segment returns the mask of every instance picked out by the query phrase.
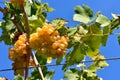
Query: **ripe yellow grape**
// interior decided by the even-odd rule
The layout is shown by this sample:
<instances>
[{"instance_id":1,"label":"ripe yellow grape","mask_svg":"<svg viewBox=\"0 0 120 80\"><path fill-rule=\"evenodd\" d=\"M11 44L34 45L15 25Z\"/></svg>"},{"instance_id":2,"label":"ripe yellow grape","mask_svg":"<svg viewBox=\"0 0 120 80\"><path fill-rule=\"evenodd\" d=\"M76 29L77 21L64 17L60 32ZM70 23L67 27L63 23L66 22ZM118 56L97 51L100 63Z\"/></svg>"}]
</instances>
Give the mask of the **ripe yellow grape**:
<instances>
[{"instance_id":1,"label":"ripe yellow grape","mask_svg":"<svg viewBox=\"0 0 120 80\"><path fill-rule=\"evenodd\" d=\"M14 74L16 75L20 74L22 77L24 74L24 70L26 69L17 69L20 68L24 68L26 66L26 62L27 48L27 35L25 34L21 34L23 35L20 35L18 39L15 43L14 46L14 48L9 48L9 59L10 59L15 62L12 64L14 70ZM30 64L32 64L31 62Z\"/></svg>"},{"instance_id":2,"label":"ripe yellow grape","mask_svg":"<svg viewBox=\"0 0 120 80\"><path fill-rule=\"evenodd\" d=\"M30 37L29 41L30 43L30 47L35 50L36 50L38 55L44 55L48 57L58 58L59 57L63 55L64 53L65 55L65 51L67 48L69 39L68 38L64 36L60 36L59 32L51 25L53 24L49 24L45 23L42 27L43 28L37 28L35 33L31 34Z\"/></svg>"}]
</instances>

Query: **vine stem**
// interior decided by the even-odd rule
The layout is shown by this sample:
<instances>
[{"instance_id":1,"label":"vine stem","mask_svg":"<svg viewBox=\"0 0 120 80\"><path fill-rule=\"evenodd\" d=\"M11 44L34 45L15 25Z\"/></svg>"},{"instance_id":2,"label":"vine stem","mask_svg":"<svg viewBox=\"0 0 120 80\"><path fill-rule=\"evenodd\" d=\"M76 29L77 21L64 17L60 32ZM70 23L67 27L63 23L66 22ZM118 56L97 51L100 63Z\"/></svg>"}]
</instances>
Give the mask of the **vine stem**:
<instances>
[{"instance_id":1,"label":"vine stem","mask_svg":"<svg viewBox=\"0 0 120 80\"><path fill-rule=\"evenodd\" d=\"M27 55L27 60L26 58L27 61L25 73L25 80L29 79L28 78L28 74L29 70L28 72L29 64L30 56L32 55L32 57L34 61L36 66L38 66L37 69L41 78L41 80L44 80L44 77L40 66L39 65L39 64L34 54L32 54L32 52L31 48L29 46L29 40L30 32L30 28L28 18L24 8L24 5L22 4L20 4L20 7L22 11L25 23L25 27L27 35L27 40L28 38L27 43L28 41L27 50L28 54Z\"/></svg>"},{"instance_id":2,"label":"vine stem","mask_svg":"<svg viewBox=\"0 0 120 80\"><path fill-rule=\"evenodd\" d=\"M30 29L27 15L24 8L24 4L22 3L20 4L19 4L22 12L23 14L25 24L25 28L27 36L27 46L25 47L27 47L26 51L27 49L26 62L25 75L25 76L24 80L28 80L28 75L29 71L28 67L29 69L29 63L31 52L32 52L30 46L29 48L29 43Z\"/></svg>"},{"instance_id":3,"label":"vine stem","mask_svg":"<svg viewBox=\"0 0 120 80\"><path fill-rule=\"evenodd\" d=\"M36 67L37 65L37 69L39 73L41 80L45 80L43 75L42 70L37 60L35 55L32 53L31 55L33 60L35 64Z\"/></svg>"}]
</instances>

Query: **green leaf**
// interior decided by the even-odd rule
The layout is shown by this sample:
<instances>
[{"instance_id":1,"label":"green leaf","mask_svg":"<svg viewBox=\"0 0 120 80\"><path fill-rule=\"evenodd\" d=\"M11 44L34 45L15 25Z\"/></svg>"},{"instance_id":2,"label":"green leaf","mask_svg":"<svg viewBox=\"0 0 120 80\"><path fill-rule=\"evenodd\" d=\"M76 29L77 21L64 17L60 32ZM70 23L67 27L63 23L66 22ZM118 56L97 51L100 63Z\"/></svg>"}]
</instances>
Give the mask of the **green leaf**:
<instances>
[{"instance_id":1,"label":"green leaf","mask_svg":"<svg viewBox=\"0 0 120 80\"><path fill-rule=\"evenodd\" d=\"M90 18L88 16L79 14L74 14L73 19L75 21L82 22L86 24L90 21Z\"/></svg>"},{"instance_id":2,"label":"green leaf","mask_svg":"<svg viewBox=\"0 0 120 80\"><path fill-rule=\"evenodd\" d=\"M75 45L73 50L70 55L70 62L69 60L70 63L68 64L73 64L78 63L84 59L84 52L83 45L79 43Z\"/></svg>"},{"instance_id":3,"label":"green leaf","mask_svg":"<svg viewBox=\"0 0 120 80\"><path fill-rule=\"evenodd\" d=\"M56 29L59 29L63 27L65 23L66 24L67 23L65 19L61 18L57 18L52 21L52 25L55 26Z\"/></svg>"},{"instance_id":4,"label":"green leaf","mask_svg":"<svg viewBox=\"0 0 120 80\"><path fill-rule=\"evenodd\" d=\"M47 11L49 12L53 12L55 10L53 8L49 7Z\"/></svg>"},{"instance_id":5,"label":"green leaf","mask_svg":"<svg viewBox=\"0 0 120 80\"><path fill-rule=\"evenodd\" d=\"M63 70L67 70L65 69L68 68L68 66L69 66L80 63L84 58L85 53L85 49L83 44L78 43L77 42L75 46L74 46L72 51L66 55L66 63L68 63L63 66Z\"/></svg>"},{"instance_id":6,"label":"green leaf","mask_svg":"<svg viewBox=\"0 0 120 80\"><path fill-rule=\"evenodd\" d=\"M102 42L101 40L102 46L106 46L106 41L107 43L108 38L110 31L110 26L105 26L103 30L103 34L104 36L102 38ZM108 35L106 35L107 33Z\"/></svg>"},{"instance_id":7,"label":"green leaf","mask_svg":"<svg viewBox=\"0 0 120 80\"><path fill-rule=\"evenodd\" d=\"M86 50L87 57L88 55L91 59L92 58L99 54L99 50L98 49L94 50L94 51L89 48L89 49Z\"/></svg>"},{"instance_id":8,"label":"green leaf","mask_svg":"<svg viewBox=\"0 0 120 80\"><path fill-rule=\"evenodd\" d=\"M63 56L59 57L61 58L57 58L56 63L57 65L60 64L63 59Z\"/></svg>"},{"instance_id":9,"label":"green leaf","mask_svg":"<svg viewBox=\"0 0 120 80\"><path fill-rule=\"evenodd\" d=\"M88 33L85 35L88 37L83 38L85 37L82 38L83 41L88 47L89 48L93 51L95 51L97 48L98 50L101 44L101 36L98 36L102 34L102 32L100 28L100 25L97 23L93 23L95 24L91 24L88 29ZM95 34L95 35L94 36L94 34ZM87 36L87 35L88 35L89 36Z\"/></svg>"},{"instance_id":10,"label":"green leaf","mask_svg":"<svg viewBox=\"0 0 120 80\"><path fill-rule=\"evenodd\" d=\"M120 46L120 35L118 35L118 42Z\"/></svg>"},{"instance_id":11,"label":"green leaf","mask_svg":"<svg viewBox=\"0 0 120 80\"><path fill-rule=\"evenodd\" d=\"M77 70L71 71L73 70L68 70L65 72L64 79L67 80L79 80L78 70L77 72Z\"/></svg>"},{"instance_id":12,"label":"green leaf","mask_svg":"<svg viewBox=\"0 0 120 80\"><path fill-rule=\"evenodd\" d=\"M50 71L46 74L45 79L46 80L52 80L53 74L54 76L55 71Z\"/></svg>"},{"instance_id":13,"label":"green leaf","mask_svg":"<svg viewBox=\"0 0 120 80\"><path fill-rule=\"evenodd\" d=\"M27 3L26 2L25 9L26 13L29 17L31 14L31 4Z\"/></svg>"},{"instance_id":14,"label":"green leaf","mask_svg":"<svg viewBox=\"0 0 120 80\"><path fill-rule=\"evenodd\" d=\"M77 30L77 28L75 27L71 27L73 28L69 28L68 31L68 36L71 36L75 34Z\"/></svg>"},{"instance_id":15,"label":"green leaf","mask_svg":"<svg viewBox=\"0 0 120 80\"><path fill-rule=\"evenodd\" d=\"M93 17L90 22L94 22L98 17L100 14L101 16L101 12L99 10Z\"/></svg>"},{"instance_id":16,"label":"green leaf","mask_svg":"<svg viewBox=\"0 0 120 80\"><path fill-rule=\"evenodd\" d=\"M93 15L93 11L86 5L81 6L83 7L86 13L89 17L92 17Z\"/></svg>"},{"instance_id":17,"label":"green leaf","mask_svg":"<svg viewBox=\"0 0 120 80\"><path fill-rule=\"evenodd\" d=\"M102 60L106 58L102 55L100 54L96 56L92 59L95 60L93 64L92 64L87 68L89 69L94 72L95 72L100 69L104 67L109 66L106 62L107 61Z\"/></svg>"},{"instance_id":18,"label":"green leaf","mask_svg":"<svg viewBox=\"0 0 120 80\"><path fill-rule=\"evenodd\" d=\"M110 23L110 22L107 17L101 14L101 16L100 14L96 20L96 22L100 23L102 27L108 26Z\"/></svg>"},{"instance_id":19,"label":"green leaf","mask_svg":"<svg viewBox=\"0 0 120 80\"><path fill-rule=\"evenodd\" d=\"M90 17L92 17L93 13L92 11L88 6L84 5L82 7L80 6L76 6L74 9L76 13L75 15L74 13L73 20L75 21L82 22L86 24L89 22L90 22Z\"/></svg>"},{"instance_id":20,"label":"green leaf","mask_svg":"<svg viewBox=\"0 0 120 80\"><path fill-rule=\"evenodd\" d=\"M16 30L16 29L12 22L10 21L5 21L7 22L2 22L1 26L0 27L2 30L2 35L0 37L0 41L5 41L3 42L7 45L10 45L14 43L13 37L14 39L14 33Z\"/></svg>"},{"instance_id":21,"label":"green leaf","mask_svg":"<svg viewBox=\"0 0 120 80\"><path fill-rule=\"evenodd\" d=\"M15 76L14 80L23 80L22 76L18 75L16 76Z\"/></svg>"},{"instance_id":22,"label":"green leaf","mask_svg":"<svg viewBox=\"0 0 120 80\"><path fill-rule=\"evenodd\" d=\"M110 30L111 28L111 33L115 30L119 28L120 26L120 19L112 19L111 24L111 26Z\"/></svg>"},{"instance_id":23,"label":"green leaf","mask_svg":"<svg viewBox=\"0 0 120 80\"><path fill-rule=\"evenodd\" d=\"M67 35L68 29L64 26L62 27L58 30L61 36Z\"/></svg>"}]
</instances>

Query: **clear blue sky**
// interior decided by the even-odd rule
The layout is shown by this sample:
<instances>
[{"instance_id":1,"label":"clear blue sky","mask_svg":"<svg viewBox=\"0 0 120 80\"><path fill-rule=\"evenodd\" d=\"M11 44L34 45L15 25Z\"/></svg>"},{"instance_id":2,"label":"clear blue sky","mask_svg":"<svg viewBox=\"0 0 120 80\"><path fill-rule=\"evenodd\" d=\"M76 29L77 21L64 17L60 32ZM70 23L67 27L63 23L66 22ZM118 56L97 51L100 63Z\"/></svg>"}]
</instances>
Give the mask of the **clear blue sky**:
<instances>
[{"instance_id":1,"label":"clear blue sky","mask_svg":"<svg viewBox=\"0 0 120 80\"><path fill-rule=\"evenodd\" d=\"M69 25L73 26L76 25L73 21L72 23L72 19L74 12L73 8L77 5L80 5L85 4L89 6L94 12L95 14L97 11L101 11L103 14L109 18L112 18L111 13L113 13L120 14L120 0L108 0L110 1L106 0L43 0L44 2L48 2L51 7L55 8L55 11L51 13L48 13L48 15L47 19L51 21L52 20L55 18L64 18L69 21ZM104 79L102 80L118 80L120 77L119 78L120 66L120 61L108 61L109 65L109 67L106 67L102 70L98 71L98 75ZM107 45L106 47L101 47L100 50L101 54L105 55L106 58L116 57L120 57L120 46L118 44L117 40L117 36L113 35L111 36L110 36L108 40ZM11 68L11 62L8 58L8 46L5 46L3 42L1 43L0 44L0 55L1 53L0 60L0 69ZM56 73L53 79L54 80L59 80L61 79L63 75L61 74L63 74L61 70L61 67L57 67L59 66L55 67L49 67L49 69L55 69L56 71ZM6 72L0 72L0 77L6 77L10 80L13 80L13 71L8 71ZM2 16L0 13L0 21ZM120 32L120 30L115 31L118 32ZM1 34L1 29L0 31L0 36Z\"/></svg>"}]
</instances>

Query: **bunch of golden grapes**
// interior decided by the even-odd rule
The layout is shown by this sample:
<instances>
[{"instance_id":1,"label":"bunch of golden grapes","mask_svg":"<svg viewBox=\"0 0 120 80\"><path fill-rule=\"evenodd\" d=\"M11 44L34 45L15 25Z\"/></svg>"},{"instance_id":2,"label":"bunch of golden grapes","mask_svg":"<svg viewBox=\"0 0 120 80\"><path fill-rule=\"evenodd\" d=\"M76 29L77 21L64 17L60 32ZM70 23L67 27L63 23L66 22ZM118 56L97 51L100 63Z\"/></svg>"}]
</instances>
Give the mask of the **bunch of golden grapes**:
<instances>
[{"instance_id":1,"label":"bunch of golden grapes","mask_svg":"<svg viewBox=\"0 0 120 80\"><path fill-rule=\"evenodd\" d=\"M27 1L28 0L10 0L11 3L16 3L21 4Z\"/></svg>"},{"instance_id":2,"label":"bunch of golden grapes","mask_svg":"<svg viewBox=\"0 0 120 80\"><path fill-rule=\"evenodd\" d=\"M44 55L48 57L57 58L66 53L66 51L68 44L69 38L65 36L60 36L58 31L53 27L53 25L45 23L42 27L43 28L37 28L35 33L31 34L30 37L29 41L30 43L30 47L37 51L37 54L40 55Z\"/></svg>"},{"instance_id":3,"label":"bunch of golden grapes","mask_svg":"<svg viewBox=\"0 0 120 80\"><path fill-rule=\"evenodd\" d=\"M27 45L27 35L25 34L21 34L23 35L20 35L18 39L14 45L14 48L9 48L9 58L13 61L15 62L12 64L14 71L14 73L15 75L20 74L22 77L24 75L24 71L26 66L26 62L27 50L26 51ZM34 61L30 60L30 66L32 62L33 65L33 62Z\"/></svg>"}]
</instances>

